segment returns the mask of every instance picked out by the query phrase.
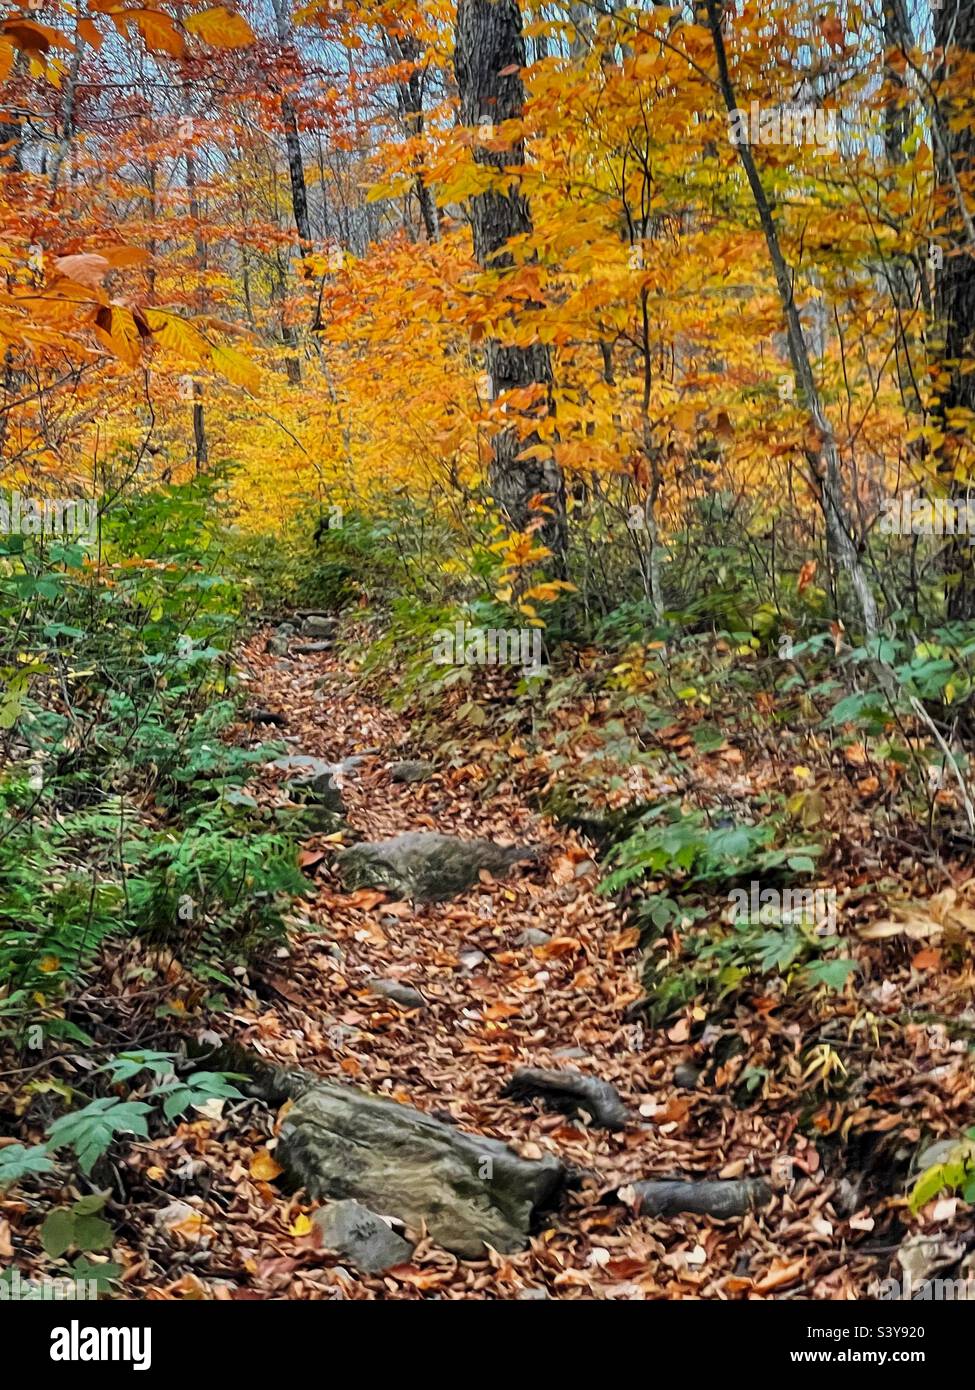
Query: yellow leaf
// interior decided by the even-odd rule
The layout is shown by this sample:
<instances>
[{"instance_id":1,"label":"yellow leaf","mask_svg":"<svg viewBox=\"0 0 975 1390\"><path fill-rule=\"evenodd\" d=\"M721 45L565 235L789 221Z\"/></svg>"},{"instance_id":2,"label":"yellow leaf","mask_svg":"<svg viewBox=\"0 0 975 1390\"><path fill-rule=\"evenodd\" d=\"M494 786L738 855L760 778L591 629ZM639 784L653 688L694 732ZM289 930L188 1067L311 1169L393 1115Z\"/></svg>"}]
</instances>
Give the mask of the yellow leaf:
<instances>
[{"instance_id":1,"label":"yellow leaf","mask_svg":"<svg viewBox=\"0 0 975 1390\"><path fill-rule=\"evenodd\" d=\"M174 314L156 309L145 309L145 318L154 336L163 347L172 351L182 358L195 362L205 362L210 356L210 346L202 336L191 325Z\"/></svg>"},{"instance_id":2,"label":"yellow leaf","mask_svg":"<svg viewBox=\"0 0 975 1390\"><path fill-rule=\"evenodd\" d=\"M137 364L141 355L141 338L133 316L129 310L121 306L113 305L100 307L96 313L94 326L96 335L108 350L127 365L133 367Z\"/></svg>"},{"instance_id":3,"label":"yellow leaf","mask_svg":"<svg viewBox=\"0 0 975 1390\"><path fill-rule=\"evenodd\" d=\"M307 1236L312 1229L312 1222L308 1215L304 1214L300 1214L289 1228L290 1233L297 1237Z\"/></svg>"},{"instance_id":4,"label":"yellow leaf","mask_svg":"<svg viewBox=\"0 0 975 1390\"><path fill-rule=\"evenodd\" d=\"M261 375L259 370L251 360L236 350L223 345L216 345L211 350L211 360L215 369L231 383L252 391L258 390L261 383Z\"/></svg>"},{"instance_id":5,"label":"yellow leaf","mask_svg":"<svg viewBox=\"0 0 975 1390\"><path fill-rule=\"evenodd\" d=\"M60 967L61 963L58 957L51 955L46 955L40 961L38 966L39 970L45 973L52 973L57 971Z\"/></svg>"},{"instance_id":6,"label":"yellow leaf","mask_svg":"<svg viewBox=\"0 0 975 1390\"><path fill-rule=\"evenodd\" d=\"M255 42L255 37L249 25L243 17L220 6L186 17L184 25L187 31L198 36L211 46L216 48L235 49L249 46Z\"/></svg>"}]
</instances>

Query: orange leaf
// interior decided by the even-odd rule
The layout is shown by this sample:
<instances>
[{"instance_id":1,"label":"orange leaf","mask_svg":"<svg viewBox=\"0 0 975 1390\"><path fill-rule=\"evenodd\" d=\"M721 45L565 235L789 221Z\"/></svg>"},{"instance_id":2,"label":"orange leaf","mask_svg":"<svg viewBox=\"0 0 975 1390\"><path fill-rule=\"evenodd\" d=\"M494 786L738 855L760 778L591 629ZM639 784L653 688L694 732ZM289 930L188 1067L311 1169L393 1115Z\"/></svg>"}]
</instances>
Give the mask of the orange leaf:
<instances>
[{"instance_id":1,"label":"orange leaf","mask_svg":"<svg viewBox=\"0 0 975 1390\"><path fill-rule=\"evenodd\" d=\"M278 1163L267 1149L263 1149L255 1153L250 1163L249 1168L251 1176L260 1181L272 1182L284 1172L284 1168Z\"/></svg>"},{"instance_id":2,"label":"orange leaf","mask_svg":"<svg viewBox=\"0 0 975 1390\"><path fill-rule=\"evenodd\" d=\"M792 1283L799 1278L805 1268L805 1262L802 1258L790 1264L786 1264L782 1261L775 1260L767 1274L760 1280L754 1283L754 1291L762 1293L769 1292Z\"/></svg>"},{"instance_id":3,"label":"orange leaf","mask_svg":"<svg viewBox=\"0 0 975 1390\"><path fill-rule=\"evenodd\" d=\"M345 899L345 904L350 907L358 908L368 911L380 904L385 902L385 894L372 889L364 888L354 892Z\"/></svg>"},{"instance_id":4,"label":"orange leaf","mask_svg":"<svg viewBox=\"0 0 975 1390\"><path fill-rule=\"evenodd\" d=\"M150 9L130 9L119 13L113 12L111 17L122 33L127 34L129 23L135 23L143 37L147 48L152 53L161 53L176 57L182 57L185 53L185 44L182 36L171 17L163 12Z\"/></svg>"},{"instance_id":5,"label":"orange leaf","mask_svg":"<svg viewBox=\"0 0 975 1390\"><path fill-rule=\"evenodd\" d=\"M51 47L70 49L74 46L70 40L58 30L31 20L18 17L6 21L2 26L2 33L10 38L17 47L29 52L47 53Z\"/></svg>"},{"instance_id":6,"label":"orange leaf","mask_svg":"<svg viewBox=\"0 0 975 1390\"><path fill-rule=\"evenodd\" d=\"M78 32L82 39L97 50L101 48L103 41L102 35L92 20L85 18L81 18L78 23Z\"/></svg>"},{"instance_id":7,"label":"orange leaf","mask_svg":"<svg viewBox=\"0 0 975 1390\"><path fill-rule=\"evenodd\" d=\"M802 565L798 578L797 591L800 596L811 582L816 573L817 567L817 560L809 560Z\"/></svg>"},{"instance_id":8,"label":"orange leaf","mask_svg":"<svg viewBox=\"0 0 975 1390\"><path fill-rule=\"evenodd\" d=\"M484 1013L484 1017L491 1021L497 1021L507 1019L518 1015L521 1011L519 1006L503 1003L496 1003L485 1008Z\"/></svg>"},{"instance_id":9,"label":"orange leaf","mask_svg":"<svg viewBox=\"0 0 975 1390\"><path fill-rule=\"evenodd\" d=\"M911 962L912 968L921 971L938 969L942 961L942 952L935 948L926 948L915 955Z\"/></svg>"}]
</instances>

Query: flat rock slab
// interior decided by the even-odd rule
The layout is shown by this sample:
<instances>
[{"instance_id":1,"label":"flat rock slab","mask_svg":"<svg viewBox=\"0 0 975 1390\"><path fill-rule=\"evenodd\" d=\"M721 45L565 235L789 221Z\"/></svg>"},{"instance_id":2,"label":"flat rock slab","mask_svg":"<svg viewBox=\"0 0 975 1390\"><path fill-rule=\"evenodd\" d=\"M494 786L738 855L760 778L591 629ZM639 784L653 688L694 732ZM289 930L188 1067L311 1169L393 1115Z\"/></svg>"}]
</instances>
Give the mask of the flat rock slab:
<instances>
[{"instance_id":1,"label":"flat rock slab","mask_svg":"<svg viewBox=\"0 0 975 1390\"><path fill-rule=\"evenodd\" d=\"M553 1157L526 1161L501 1141L463 1132L410 1107L342 1084L315 1080L299 1093L284 1118L276 1156L313 1199L355 1199L371 1209L395 1217L414 1230L423 1223L435 1241L461 1258L483 1258L485 1243L504 1253L524 1249L535 1209L552 1199L567 1177L563 1165Z\"/></svg>"},{"instance_id":2,"label":"flat rock slab","mask_svg":"<svg viewBox=\"0 0 975 1390\"><path fill-rule=\"evenodd\" d=\"M346 769L344 763L334 764L325 759L316 756L303 754L290 754L274 760L270 766L284 770L292 775L285 784L287 790L292 797L312 803L342 815L345 811L341 788Z\"/></svg>"},{"instance_id":3,"label":"flat rock slab","mask_svg":"<svg viewBox=\"0 0 975 1390\"><path fill-rule=\"evenodd\" d=\"M391 763L388 769L391 782L408 784L425 782L433 776L436 770L435 766L430 762L422 760L402 760Z\"/></svg>"},{"instance_id":4,"label":"flat rock slab","mask_svg":"<svg viewBox=\"0 0 975 1390\"><path fill-rule=\"evenodd\" d=\"M338 620L332 616L316 613L305 616L301 625L302 635L313 638L327 639L332 637L338 624Z\"/></svg>"},{"instance_id":5,"label":"flat rock slab","mask_svg":"<svg viewBox=\"0 0 975 1390\"><path fill-rule=\"evenodd\" d=\"M379 1273L410 1260L414 1247L394 1230L379 1216L355 1200L333 1202L315 1214L313 1221L320 1234L324 1247L339 1254L360 1270L367 1273Z\"/></svg>"},{"instance_id":6,"label":"flat rock slab","mask_svg":"<svg viewBox=\"0 0 975 1390\"><path fill-rule=\"evenodd\" d=\"M408 832L386 840L362 843L347 850L340 858L339 866L346 888L372 887L389 889L399 896L425 901L443 901L466 891L478 883L480 871L486 870L495 876L502 874L516 862L536 858L533 847L503 846L487 840L464 840L434 832Z\"/></svg>"},{"instance_id":7,"label":"flat rock slab","mask_svg":"<svg viewBox=\"0 0 975 1390\"><path fill-rule=\"evenodd\" d=\"M403 1008L408 1010L425 1008L427 1003L425 997L417 990L396 980L381 978L372 978L367 981L367 987L371 993L388 998Z\"/></svg>"}]
</instances>

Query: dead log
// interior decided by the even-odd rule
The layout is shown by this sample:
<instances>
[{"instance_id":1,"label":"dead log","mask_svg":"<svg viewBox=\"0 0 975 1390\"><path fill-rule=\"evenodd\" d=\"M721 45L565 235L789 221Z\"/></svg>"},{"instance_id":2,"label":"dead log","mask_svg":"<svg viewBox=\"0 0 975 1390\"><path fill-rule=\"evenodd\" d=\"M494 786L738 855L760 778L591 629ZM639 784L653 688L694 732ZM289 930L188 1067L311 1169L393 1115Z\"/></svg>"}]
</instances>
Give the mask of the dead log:
<instances>
[{"instance_id":1,"label":"dead log","mask_svg":"<svg viewBox=\"0 0 975 1390\"><path fill-rule=\"evenodd\" d=\"M650 1180L640 1181L618 1190L617 1196L633 1208L635 1214L668 1217L684 1213L727 1219L740 1216L768 1205L772 1197L772 1189L764 1179L743 1179L739 1180Z\"/></svg>"},{"instance_id":2,"label":"dead log","mask_svg":"<svg viewBox=\"0 0 975 1390\"><path fill-rule=\"evenodd\" d=\"M523 1099L538 1097L551 1108L566 1112L584 1110L598 1126L612 1130L621 1130L627 1125L629 1115L614 1087L601 1079L586 1076L574 1071L551 1071L534 1068L518 1068L502 1092L502 1096Z\"/></svg>"}]
</instances>

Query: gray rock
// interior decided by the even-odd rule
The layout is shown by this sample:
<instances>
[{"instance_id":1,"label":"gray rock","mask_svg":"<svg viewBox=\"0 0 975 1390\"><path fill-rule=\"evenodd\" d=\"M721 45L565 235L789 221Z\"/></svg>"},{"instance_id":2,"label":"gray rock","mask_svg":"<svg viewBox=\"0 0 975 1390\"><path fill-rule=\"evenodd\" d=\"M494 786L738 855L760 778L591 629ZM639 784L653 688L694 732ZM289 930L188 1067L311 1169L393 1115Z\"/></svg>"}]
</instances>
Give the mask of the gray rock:
<instances>
[{"instance_id":1,"label":"gray rock","mask_svg":"<svg viewBox=\"0 0 975 1390\"><path fill-rule=\"evenodd\" d=\"M283 621L276 626L277 635L290 637L295 635L297 629L295 625L289 621Z\"/></svg>"},{"instance_id":2,"label":"gray rock","mask_svg":"<svg viewBox=\"0 0 975 1390\"><path fill-rule=\"evenodd\" d=\"M551 935L543 930L536 928L527 928L518 936L518 944L532 947L539 946L543 946L549 943L552 939Z\"/></svg>"},{"instance_id":3,"label":"gray rock","mask_svg":"<svg viewBox=\"0 0 975 1390\"><path fill-rule=\"evenodd\" d=\"M516 1301L549 1301L550 1297L545 1288L522 1288L516 1295Z\"/></svg>"},{"instance_id":4,"label":"gray rock","mask_svg":"<svg viewBox=\"0 0 975 1390\"><path fill-rule=\"evenodd\" d=\"M272 760L269 766L306 777L326 773L330 773L334 766L325 759L313 755L297 753L291 753Z\"/></svg>"},{"instance_id":5,"label":"gray rock","mask_svg":"<svg viewBox=\"0 0 975 1390\"><path fill-rule=\"evenodd\" d=\"M390 999L404 1009L417 1009L426 1008L427 1002L423 995L416 990L398 981L379 978L374 978L367 981L367 988L373 993Z\"/></svg>"},{"instance_id":6,"label":"gray rock","mask_svg":"<svg viewBox=\"0 0 975 1390\"><path fill-rule=\"evenodd\" d=\"M313 641L305 643L297 643L292 649L295 654L302 655L318 654L332 649L333 643L329 641Z\"/></svg>"},{"instance_id":7,"label":"gray rock","mask_svg":"<svg viewBox=\"0 0 975 1390\"><path fill-rule=\"evenodd\" d=\"M332 637L337 626L337 621L334 617L318 614L311 614L303 619L301 627L302 635L313 638L328 638Z\"/></svg>"},{"instance_id":8,"label":"gray rock","mask_svg":"<svg viewBox=\"0 0 975 1390\"><path fill-rule=\"evenodd\" d=\"M697 1089L701 1074L701 1069L690 1062L679 1063L675 1068L673 1076L674 1084L682 1089Z\"/></svg>"},{"instance_id":9,"label":"gray rock","mask_svg":"<svg viewBox=\"0 0 975 1390\"><path fill-rule=\"evenodd\" d=\"M342 814L345 809L341 791L333 771L296 779L288 783L288 789L293 798L302 799L331 811Z\"/></svg>"},{"instance_id":10,"label":"gray rock","mask_svg":"<svg viewBox=\"0 0 975 1390\"><path fill-rule=\"evenodd\" d=\"M341 830L348 831L348 827L344 817L344 813L312 801L304 806L300 813L301 824L309 834L332 835Z\"/></svg>"},{"instance_id":11,"label":"gray rock","mask_svg":"<svg viewBox=\"0 0 975 1390\"><path fill-rule=\"evenodd\" d=\"M289 649L289 638L285 635L275 634L265 643L265 652L280 657L288 655Z\"/></svg>"},{"instance_id":12,"label":"gray rock","mask_svg":"<svg viewBox=\"0 0 975 1390\"><path fill-rule=\"evenodd\" d=\"M346 888L372 887L389 889L400 895L424 901L441 901L466 891L476 884L481 870L485 869L495 875L503 873L515 862L535 858L535 850L529 847L503 846L487 840L468 841L434 832L408 832L383 841L362 843L346 851L338 862Z\"/></svg>"},{"instance_id":13,"label":"gray rock","mask_svg":"<svg viewBox=\"0 0 975 1390\"><path fill-rule=\"evenodd\" d=\"M482 951L478 949L462 952L459 957L460 964L465 971L471 971L486 960L486 954Z\"/></svg>"},{"instance_id":14,"label":"gray rock","mask_svg":"<svg viewBox=\"0 0 975 1390\"><path fill-rule=\"evenodd\" d=\"M391 763L388 768L391 781L395 783L421 783L430 779L434 774L435 768L432 763L422 760L404 760Z\"/></svg>"},{"instance_id":15,"label":"gray rock","mask_svg":"<svg viewBox=\"0 0 975 1390\"><path fill-rule=\"evenodd\" d=\"M535 1209L552 1198L567 1177L563 1165L551 1155L537 1161L523 1159L501 1141L460 1131L410 1107L342 1084L322 1081L304 1074L287 1073L283 1084L273 1072L272 1090L286 1084L294 1102L283 1120L276 1156L312 1198L356 1199L373 1209L392 1215L414 1229L423 1221L435 1241L462 1258L482 1258L485 1242L503 1253L524 1249Z\"/></svg>"},{"instance_id":16,"label":"gray rock","mask_svg":"<svg viewBox=\"0 0 975 1390\"><path fill-rule=\"evenodd\" d=\"M312 1217L326 1249L336 1252L360 1270L367 1273L379 1273L410 1260L414 1248L409 1242L392 1230L383 1219L355 1200L345 1200L331 1203Z\"/></svg>"},{"instance_id":17,"label":"gray rock","mask_svg":"<svg viewBox=\"0 0 975 1390\"><path fill-rule=\"evenodd\" d=\"M346 811L338 782L342 773L342 764L333 764L325 759L310 755L294 754L273 760L271 766L300 774L286 781L286 788L293 798L309 802L341 815Z\"/></svg>"}]
</instances>

